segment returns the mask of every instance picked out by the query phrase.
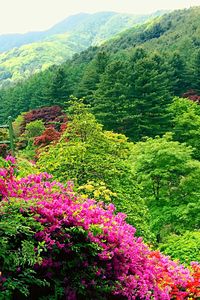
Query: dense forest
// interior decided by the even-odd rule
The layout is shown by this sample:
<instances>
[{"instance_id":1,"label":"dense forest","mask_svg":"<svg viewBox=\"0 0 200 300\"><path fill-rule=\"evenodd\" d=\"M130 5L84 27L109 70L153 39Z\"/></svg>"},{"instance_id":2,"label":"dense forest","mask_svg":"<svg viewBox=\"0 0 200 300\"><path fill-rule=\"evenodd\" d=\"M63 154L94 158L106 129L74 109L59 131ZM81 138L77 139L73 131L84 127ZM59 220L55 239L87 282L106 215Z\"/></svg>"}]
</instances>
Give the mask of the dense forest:
<instances>
[{"instance_id":1,"label":"dense forest","mask_svg":"<svg viewBox=\"0 0 200 300\"><path fill-rule=\"evenodd\" d=\"M9 116L14 118L13 126L15 133L15 158L8 156L8 146L1 144L0 177L0 253L0 300L46 299L65 300L99 299L172 300L200 299L200 146L200 6L165 14L131 28L99 46L90 47L58 66L54 65L26 80L0 90L0 123L6 123ZM0 140L8 139L8 134L4 128L0 130Z\"/></svg>"},{"instance_id":2,"label":"dense forest","mask_svg":"<svg viewBox=\"0 0 200 300\"><path fill-rule=\"evenodd\" d=\"M48 70L33 76L28 80L9 89L0 90L1 104L1 123L10 115L15 117L22 112L42 106L63 105L69 99L70 94L80 98L85 97L85 103L90 104L97 119L108 129L123 132L128 136L137 140L142 136L149 135L148 127L152 121L148 119L150 109L155 111L154 130L150 129L150 135L163 134L168 126L165 110L167 106L172 100L174 96L180 96L192 89L198 94L199 90L199 66L200 62L199 43L199 22L200 8L187 10L178 11L164 16L160 19L132 29L117 39L106 44L99 48L90 48L58 67L52 66ZM162 118L163 126L156 126L156 121L158 125ZM139 117L142 110L143 118ZM144 122L149 123L146 127ZM153 101L148 100L153 97Z\"/></svg>"}]
</instances>

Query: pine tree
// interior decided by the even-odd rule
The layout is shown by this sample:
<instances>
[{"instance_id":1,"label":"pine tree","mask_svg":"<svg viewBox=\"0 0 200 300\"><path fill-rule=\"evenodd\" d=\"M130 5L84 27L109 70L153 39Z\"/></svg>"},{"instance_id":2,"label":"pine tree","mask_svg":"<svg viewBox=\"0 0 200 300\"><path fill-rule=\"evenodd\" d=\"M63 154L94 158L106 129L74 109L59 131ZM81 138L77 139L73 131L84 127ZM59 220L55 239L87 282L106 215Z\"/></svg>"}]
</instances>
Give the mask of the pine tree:
<instances>
[{"instance_id":1,"label":"pine tree","mask_svg":"<svg viewBox=\"0 0 200 300\"><path fill-rule=\"evenodd\" d=\"M93 101L94 99L94 92L97 90L98 84L100 81L101 76L104 72L108 62L109 58L109 56L103 51L98 53L94 60L87 66L81 81L80 82L78 89L77 96L81 98L86 96L86 102L89 103Z\"/></svg>"},{"instance_id":2,"label":"pine tree","mask_svg":"<svg viewBox=\"0 0 200 300\"><path fill-rule=\"evenodd\" d=\"M184 60L180 55L179 53L175 52L173 54L169 60L170 65L172 70L171 71L171 75L172 91L175 96L180 96L189 89L191 88L190 81L189 70L187 70L187 68L186 64Z\"/></svg>"},{"instance_id":3,"label":"pine tree","mask_svg":"<svg viewBox=\"0 0 200 300\"><path fill-rule=\"evenodd\" d=\"M113 130L117 132L120 131L124 131L122 119L123 119L124 111L125 104L127 100L128 91L129 87L128 84L126 70L127 72L127 64L119 60L114 60L109 64L105 70L105 73L101 76L101 80L98 86L98 88L94 95L95 100L94 101L93 110L99 121L104 125L107 130Z\"/></svg>"},{"instance_id":4,"label":"pine tree","mask_svg":"<svg viewBox=\"0 0 200 300\"><path fill-rule=\"evenodd\" d=\"M194 76L193 80L194 84L194 88L197 93L200 94L200 51L199 49L196 53L194 60Z\"/></svg>"},{"instance_id":5,"label":"pine tree","mask_svg":"<svg viewBox=\"0 0 200 300\"><path fill-rule=\"evenodd\" d=\"M47 94L49 98L51 100L49 104L52 105L58 105L63 106L65 101L67 101L69 98L72 92L72 89L69 76L68 75L62 67L59 67L55 73L53 73L53 75L51 79L51 82L49 82L49 89L47 90Z\"/></svg>"},{"instance_id":6,"label":"pine tree","mask_svg":"<svg viewBox=\"0 0 200 300\"><path fill-rule=\"evenodd\" d=\"M158 54L152 54L152 55L141 58L137 60L133 59L133 63L131 67L132 71L131 78L132 79L130 92L129 99L132 103L132 114L133 112L132 121L133 121L132 128L133 135L135 140L139 140L145 136L154 136L163 134L167 130L168 126L168 117L166 112L166 108L170 100L171 86L168 78L169 72L169 67L164 61Z\"/></svg>"}]
</instances>

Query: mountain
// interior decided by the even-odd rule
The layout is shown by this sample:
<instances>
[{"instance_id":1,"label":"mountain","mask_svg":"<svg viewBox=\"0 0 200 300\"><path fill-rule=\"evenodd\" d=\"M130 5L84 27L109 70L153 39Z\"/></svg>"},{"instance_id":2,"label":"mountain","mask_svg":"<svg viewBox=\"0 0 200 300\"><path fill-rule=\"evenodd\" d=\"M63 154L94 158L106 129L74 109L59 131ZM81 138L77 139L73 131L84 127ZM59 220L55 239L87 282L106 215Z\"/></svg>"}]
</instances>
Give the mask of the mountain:
<instances>
[{"instance_id":1,"label":"mountain","mask_svg":"<svg viewBox=\"0 0 200 300\"><path fill-rule=\"evenodd\" d=\"M172 51L177 50L188 59L191 57L191 52L200 47L200 7L193 7L189 9L178 10L165 15L157 19L137 27L131 28L125 32L120 34L113 42L113 40L107 43L105 48L114 52L118 52L119 50L132 48L140 45L145 48L149 50L156 50L162 52L170 50Z\"/></svg>"},{"instance_id":2,"label":"mountain","mask_svg":"<svg viewBox=\"0 0 200 300\"><path fill-rule=\"evenodd\" d=\"M34 32L30 32L23 34L10 34L0 35L0 52L4 52L12 49L16 47L18 48L19 47L23 45L29 44L40 41L48 37L49 36L56 34L60 34L62 33L69 32L75 28L89 16L90 15L85 13L81 13L76 15L70 16L64 20L55 25L49 29L45 31Z\"/></svg>"},{"instance_id":3,"label":"mountain","mask_svg":"<svg viewBox=\"0 0 200 300\"><path fill-rule=\"evenodd\" d=\"M145 22L164 13L165 12L156 12L155 14L147 15L137 15L121 14L113 12L99 12L101 13L89 14L83 13L71 16L44 32L35 32L19 35L21 34L4 35L0 37L0 51L3 51L0 55L0 85L5 86L28 77L35 73L45 69L54 64L59 64L71 57L76 53L85 50L90 46L99 45L123 31L131 27Z\"/></svg>"},{"instance_id":4,"label":"mountain","mask_svg":"<svg viewBox=\"0 0 200 300\"><path fill-rule=\"evenodd\" d=\"M17 83L14 87L7 89L1 89L0 94L1 99L0 106L0 122L4 121L9 115L15 117L22 112L39 107L55 105L65 106L70 96L73 95L79 98L85 98L85 102L89 104L99 121L104 125L106 129L124 133L131 138L137 140L146 135L154 136L165 133L168 116L166 111L164 118L162 114L175 96L181 96L193 88L199 96L200 92L200 6L190 9L180 10L151 19L145 23L133 27L116 35L111 39L97 47L90 47L58 66L54 65L39 74L35 74L25 81ZM105 20L101 29L89 26L95 18L93 14L86 23L91 30L84 35L91 37L91 45L102 40L102 33L105 37ZM69 35L68 42L75 38L74 43L70 48L73 53L73 47L77 46L76 33ZM75 33L83 31L80 37L84 42L83 28L79 28ZM100 14L104 20L110 17ZM55 55L54 62L58 54L55 46ZM113 20L118 16L114 15L109 20ZM98 32L98 35L93 35L91 31ZM44 51L49 50L44 46ZM24 59L19 55L18 59ZM14 49L10 51L20 51ZM48 56L45 61L48 62Z\"/></svg>"}]
</instances>

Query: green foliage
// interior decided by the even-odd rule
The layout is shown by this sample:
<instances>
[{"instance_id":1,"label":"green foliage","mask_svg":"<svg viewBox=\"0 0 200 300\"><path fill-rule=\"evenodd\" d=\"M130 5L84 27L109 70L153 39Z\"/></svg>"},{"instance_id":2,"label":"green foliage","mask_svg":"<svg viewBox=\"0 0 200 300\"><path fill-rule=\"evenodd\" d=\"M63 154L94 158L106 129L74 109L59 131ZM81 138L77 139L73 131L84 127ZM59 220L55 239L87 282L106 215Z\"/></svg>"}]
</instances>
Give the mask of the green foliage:
<instances>
[{"instance_id":1,"label":"green foliage","mask_svg":"<svg viewBox=\"0 0 200 300\"><path fill-rule=\"evenodd\" d=\"M42 120L37 120L33 121L27 124L25 130L25 138L26 138L30 139L38 136L42 134L45 129L45 126Z\"/></svg>"},{"instance_id":2,"label":"green foliage","mask_svg":"<svg viewBox=\"0 0 200 300\"><path fill-rule=\"evenodd\" d=\"M191 261L200 261L200 232L198 231L187 231L182 235L180 236L176 235L172 235L167 238L159 247L161 251L162 251L166 254L171 256L173 260L174 259L177 259L181 261L179 262L186 264L190 264Z\"/></svg>"},{"instance_id":3,"label":"green foliage","mask_svg":"<svg viewBox=\"0 0 200 300\"><path fill-rule=\"evenodd\" d=\"M68 114L71 115L71 120L68 124L67 129L58 143L41 152L37 164L42 171L46 171L52 174L59 181L66 182L72 179L77 187L87 185L88 181L94 181L97 185L103 182L107 189L118 195L112 198L118 210L124 211L128 216L128 221L136 226L138 233L149 238L150 234L148 230L148 212L143 200L137 194L137 187L135 187L134 180L129 159L131 144L124 135L118 134L111 132L103 131L102 127L84 104L75 98L68 110Z\"/></svg>"},{"instance_id":4,"label":"green foliage","mask_svg":"<svg viewBox=\"0 0 200 300\"><path fill-rule=\"evenodd\" d=\"M120 127L124 126L120 120L123 119L123 112L125 109L124 105L128 99L128 86L129 82L128 82L126 73L127 65L124 61L119 59L115 59L107 66L104 73L101 77L101 81L98 85L98 89L94 92L94 101L92 102L93 110L99 121L105 126L106 130L113 130L120 133Z\"/></svg>"},{"instance_id":5,"label":"green foliage","mask_svg":"<svg viewBox=\"0 0 200 300\"><path fill-rule=\"evenodd\" d=\"M166 110L167 106L171 99L171 83L169 80L169 72L170 68L161 55L157 53L150 54L138 48L130 57L130 72L129 70L131 86L128 99L132 102L132 109L131 111L128 105L128 116L132 117L131 132L129 132L135 141L140 140L142 137L149 136L155 137L156 135L160 135L166 132L169 127L169 117Z\"/></svg>"},{"instance_id":6,"label":"green foliage","mask_svg":"<svg viewBox=\"0 0 200 300\"><path fill-rule=\"evenodd\" d=\"M97 53L97 54L92 61L88 65L85 69L84 73L80 81L78 88L76 92L77 96L82 97L88 96L87 97L86 101L91 102L91 104L94 100L94 93L97 88L99 83L101 79L101 75L105 72L105 69L108 63L109 55L105 52L104 51Z\"/></svg>"},{"instance_id":7,"label":"green foliage","mask_svg":"<svg viewBox=\"0 0 200 300\"><path fill-rule=\"evenodd\" d=\"M28 159L21 157L22 155L23 157L22 153L20 153L21 155L17 159L17 177L19 178L23 178L29 175L34 174L38 174L39 172L38 168L37 168L36 164L35 164L31 162Z\"/></svg>"},{"instance_id":8,"label":"green foliage","mask_svg":"<svg viewBox=\"0 0 200 300\"><path fill-rule=\"evenodd\" d=\"M28 140L27 145L23 150L19 150L18 154L21 159L29 160L33 160L34 161L36 157L36 153L37 147L33 144L33 140Z\"/></svg>"},{"instance_id":9,"label":"green foliage","mask_svg":"<svg viewBox=\"0 0 200 300\"><path fill-rule=\"evenodd\" d=\"M151 227L153 231L157 236L158 242L171 232L180 233L188 229L189 230L197 229L200 224L199 213L199 195L200 187L198 179L200 175L200 164L198 161L192 160L192 148L171 140L171 134L168 134L162 138L158 137L154 139L150 138L143 142L136 143L133 149L132 154L133 164L133 168L138 183L141 187L141 195L145 200L149 208L151 216Z\"/></svg>"},{"instance_id":10,"label":"green foliage","mask_svg":"<svg viewBox=\"0 0 200 300\"><path fill-rule=\"evenodd\" d=\"M39 136L44 132L45 128L44 122L43 121L38 119L27 124L26 123L25 131L24 133L20 135L18 139L19 147L21 146L23 149L24 150L19 150L19 155L22 159L22 162L24 158L25 159L34 160L36 155L35 149L36 151L36 147L34 144L34 138Z\"/></svg>"},{"instance_id":11,"label":"green foliage","mask_svg":"<svg viewBox=\"0 0 200 300\"><path fill-rule=\"evenodd\" d=\"M9 201L0 207L0 264L1 268L0 269L4 276L9 277L5 284L6 292L1 292L0 299L11 299L11 294L19 292L25 296L29 295L28 285L31 283L40 286L44 286L46 282L37 278L36 273L33 269L34 264L42 262L40 254L45 250L42 244L37 245L37 251L35 251L36 243L34 239L34 234L35 230L42 230L42 226L32 218L30 212L29 214L27 208L29 204L23 200L9 199Z\"/></svg>"},{"instance_id":12,"label":"green foliage","mask_svg":"<svg viewBox=\"0 0 200 300\"><path fill-rule=\"evenodd\" d=\"M172 90L173 94L177 96L181 96L185 91L191 88L191 76L190 72L191 70L187 67L186 62L186 60L182 57L178 51L173 53L172 54L170 59L169 57L169 61L171 68L171 78Z\"/></svg>"},{"instance_id":13,"label":"green foliage","mask_svg":"<svg viewBox=\"0 0 200 300\"><path fill-rule=\"evenodd\" d=\"M13 127L15 134L16 137L19 137L21 134L21 126L24 121L24 119L23 114L22 114L18 115L18 116L13 123Z\"/></svg>"},{"instance_id":14,"label":"green foliage","mask_svg":"<svg viewBox=\"0 0 200 300\"><path fill-rule=\"evenodd\" d=\"M8 131L9 130L0 128L0 141L4 141L9 139L8 132Z\"/></svg>"},{"instance_id":15,"label":"green foliage","mask_svg":"<svg viewBox=\"0 0 200 300\"><path fill-rule=\"evenodd\" d=\"M32 76L29 81L22 83L11 89L1 91L0 109L1 113L0 120L5 120L9 115L16 116L20 113L38 107L58 104L63 106L71 94L80 97L85 97L85 102L90 104L97 119L104 125L106 130L113 130L119 133L124 133L134 141L138 141L144 136L151 136L162 135L167 131L171 131L167 106L174 96L179 96L189 89L198 87L198 54L199 8L170 13L140 26L135 27L122 35L99 48L90 48L79 55L75 55L72 60L69 60L60 67L53 66L40 74ZM87 31L86 39L95 32L99 32L102 20L110 20L116 16L100 14L87 19L87 26L83 28ZM73 46L77 38L77 31L75 37L69 34L68 38L73 40ZM98 27L94 20L99 17ZM82 35L83 41L86 35ZM93 25L93 31L90 30Z\"/></svg>"},{"instance_id":16,"label":"green foliage","mask_svg":"<svg viewBox=\"0 0 200 300\"><path fill-rule=\"evenodd\" d=\"M54 73L51 79L51 84L48 88L46 94L47 97L48 95L53 99L52 104L60 105L62 106L65 101L68 100L68 99L72 92L72 89L71 84L68 77L69 77L67 73L64 68L60 67L59 67L56 73Z\"/></svg>"},{"instance_id":17,"label":"green foliage","mask_svg":"<svg viewBox=\"0 0 200 300\"><path fill-rule=\"evenodd\" d=\"M198 93L200 93L200 51L199 49L195 52L194 61L194 73L193 78L194 82L193 86Z\"/></svg>"},{"instance_id":18,"label":"green foliage","mask_svg":"<svg viewBox=\"0 0 200 300\"><path fill-rule=\"evenodd\" d=\"M37 107L54 105L69 106L67 112L69 120L66 130L57 145L51 145L42 150L36 167L22 158L19 167L19 178L31 173L36 173L38 167L53 174L56 179L63 182L74 181L75 188L90 197L114 202L118 210L127 213L129 222L137 228L138 234L151 241L156 234L157 243L162 242L162 249L174 257L187 261L196 256L195 250L188 254L193 244L193 236L196 242L200 223L199 201L200 197L200 162L200 105L189 100L175 97L186 96L189 89L194 89L199 93L200 65L199 39L200 31L199 23L200 11L199 7L187 10L177 11L158 18L141 26L137 26L98 48L92 47L58 67L54 65L47 70L12 88L0 90L0 120L4 121L9 115L16 116L20 113ZM76 43L79 42L80 50L85 49L90 44L101 43L114 29L109 26L113 23L117 24L118 17L113 13L96 15L88 19L86 26L71 34L59 34L44 42L45 47L59 40L57 44L62 43L59 54L70 45L72 52L77 51ZM29 140L27 147L20 155L29 159L34 158L35 154L32 138L40 134L44 128L40 122L36 121L27 125L26 136ZM33 45L19 49L12 50L10 67L16 71L15 79L24 77L23 70L15 69L15 63L12 56L16 56L16 61L21 64L21 49L26 65L31 66L26 60L26 51L32 61L36 59L28 52ZM4 82L11 82L10 72L6 73L6 66L1 66L0 71ZM23 118L23 113L15 122L18 136ZM55 55L51 48L36 49L41 54L49 51ZM71 94L85 98L80 101L76 99L69 100ZM179 246L184 239L188 241L188 249L184 243L183 252ZM36 72L34 63L29 72ZM137 143L128 142L126 136ZM103 125L106 130L113 130L117 133L103 130ZM8 52L4 56L6 64ZM45 58L39 68L45 63ZM90 113L89 106L94 114Z\"/></svg>"},{"instance_id":19,"label":"green foliage","mask_svg":"<svg viewBox=\"0 0 200 300\"><path fill-rule=\"evenodd\" d=\"M179 98L175 98L173 102L169 107L169 111L171 115L171 120L173 128L174 136L174 138L180 142L184 142L188 145L192 146L194 149L193 154L195 158L200 159L200 107L198 104L187 99Z\"/></svg>"}]
</instances>

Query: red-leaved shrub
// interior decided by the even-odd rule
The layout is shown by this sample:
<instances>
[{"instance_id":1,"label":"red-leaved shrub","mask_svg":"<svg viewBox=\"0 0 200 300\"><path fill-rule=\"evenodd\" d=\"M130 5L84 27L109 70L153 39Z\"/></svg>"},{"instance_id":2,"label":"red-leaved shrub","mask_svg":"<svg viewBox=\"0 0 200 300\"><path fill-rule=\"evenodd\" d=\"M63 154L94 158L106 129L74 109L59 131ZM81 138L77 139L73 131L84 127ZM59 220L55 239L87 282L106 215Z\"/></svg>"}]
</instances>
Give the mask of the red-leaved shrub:
<instances>
[{"instance_id":1,"label":"red-leaved shrub","mask_svg":"<svg viewBox=\"0 0 200 300\"><path fill-rule=\"evenodd\" d=\"M53 126L57 129L59 129L62 123L66 123L67 121L66 115L62 112L62 109L58 106L52 106L50 107L44 107L37 109L32 110L28 112L23 115L24 119L20 127L21 128L21 132L22 134L25 130L26 125L31 122L37 120L41 120L43 121L45 125L49 125Z\"/></svg>"},{"instance_id":2,"label":"red-leaved shrub","mask_svg":"<svg viewBox=\"0 0 200 300\"><path fill-rule=\"evenodd\" d=\"M194 90L190 90L188 91L182 95L183 98L187 98L195 102L200 103L200 95L197 95L195 91Z\"/></svg>"},{"instance_id":3,"label":"red-leaved shrub","mask_svg":"<svg viewBox=\"0 0 200 300\"><path fill-rule=\"evenodd\" d=\"M49 145L52 142L56 142L60 139L61 133L57 131L52 127L47 127L49 128L46 128L44 132L43 132L41 136L36 137L34 140L34 145L42 147Z\"/></svg>"}]
</instances>

